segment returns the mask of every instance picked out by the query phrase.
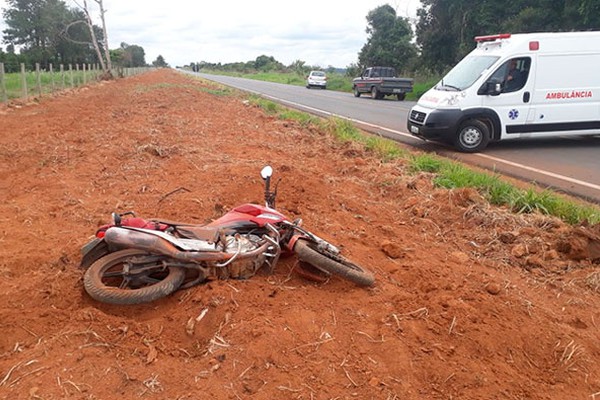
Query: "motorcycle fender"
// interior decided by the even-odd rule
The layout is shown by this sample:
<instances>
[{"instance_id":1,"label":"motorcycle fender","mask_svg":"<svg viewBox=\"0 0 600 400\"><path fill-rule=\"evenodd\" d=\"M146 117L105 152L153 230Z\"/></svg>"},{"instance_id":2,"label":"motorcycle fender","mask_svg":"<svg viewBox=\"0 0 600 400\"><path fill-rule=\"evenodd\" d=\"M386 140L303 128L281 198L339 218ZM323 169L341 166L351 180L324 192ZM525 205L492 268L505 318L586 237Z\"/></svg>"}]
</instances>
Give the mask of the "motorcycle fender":
<instances>
[{"instance_id":1,"label":"motorcycle fender","mask_svg":"<svg viewBox=\"0 0 600 400\"><path fill-rule=\"evenodd\" d=\"M90 267L95 261L111 252L108 245L104 240L105 239L95 237L81 248L82 259L79 267L86 269Z\"/></svg>"},{"instance_id":2,"label":"motorcycle fender","mask_svg":"<svg viewBox=\"0 0 600 400\"><path fill-rule=\"evenodd\" d=\"M332 254L339 254L340 250L328 242L309 232L308 235L302 234L297 234L292 237L285 246L288 250L293 251L294 248L298 240L307 240L313 243L317 244L317 247L322 250L327 251Z\"/></svg>"},{"instance_id":3,"label":"motorcycle fender","mask_svg":"<svg viewBox=\"0 0 600 400\"><path fill-rule=\"evenodd\" d=\"M306 238L302 235L296 234L298 235L293 235L290 239L285 245L286 249L292 252L295 246L295 245L299 239L304 239Z\"/></svg>"}]
</instances>

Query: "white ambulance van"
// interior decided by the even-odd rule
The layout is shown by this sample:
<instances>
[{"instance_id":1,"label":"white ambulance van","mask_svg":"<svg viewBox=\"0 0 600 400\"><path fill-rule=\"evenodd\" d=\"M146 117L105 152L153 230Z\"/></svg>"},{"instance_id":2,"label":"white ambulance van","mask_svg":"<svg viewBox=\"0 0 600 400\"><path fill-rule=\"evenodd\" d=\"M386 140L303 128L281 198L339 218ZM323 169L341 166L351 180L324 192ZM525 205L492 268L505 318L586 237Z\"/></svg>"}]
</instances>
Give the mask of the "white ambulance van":
<instances>
[{"instance_id":1,"label":"white ambulance van","mask_svg":"<svg viewBox=\"0 0 600 400\"><path fill-rule=\"evenodd\" d=\"M483 150L489 142L517 138L552 137L571 135L600 135L600 32L566 32L558 33L503 34L476 37L477 47L454 67L438 84L423 95L411 110L407 122L408 132L425 140L450 142L461 152L477 152Z\"/></svg>"}]
</instances>

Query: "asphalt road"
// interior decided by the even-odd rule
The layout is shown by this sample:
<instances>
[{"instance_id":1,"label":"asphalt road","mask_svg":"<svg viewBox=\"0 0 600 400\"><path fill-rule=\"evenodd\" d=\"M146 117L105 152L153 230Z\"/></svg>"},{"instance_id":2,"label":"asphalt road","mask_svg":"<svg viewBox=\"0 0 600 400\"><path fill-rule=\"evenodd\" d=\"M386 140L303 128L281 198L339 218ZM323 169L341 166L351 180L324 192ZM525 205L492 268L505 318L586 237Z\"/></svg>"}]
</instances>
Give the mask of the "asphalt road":
<instances>
[{"instance_id":1,"label":"asphalt road","mask_svg":"<svg viewBox=\"0 0 600 400\"><path fill-rule=\"evenodd\" d=\"M367 95L356 98L350 93L318 89L307 89L303 87L225 76L202 74L196 74L206 79L257 94L288 106L322 116L335 116L351 120L363 129L401 142L428 152L432 152L529 182L534 182L544 188L549 188L600 204L600 135L591 137L569 137L550 139L515 140L493 143L482 153L472 154L459 153L446 146L420 140L407 133L406 126L407 114L415 103L407 101L398 101L392 97L381 100L373 100Z\"/></svg>"}]
</instances>

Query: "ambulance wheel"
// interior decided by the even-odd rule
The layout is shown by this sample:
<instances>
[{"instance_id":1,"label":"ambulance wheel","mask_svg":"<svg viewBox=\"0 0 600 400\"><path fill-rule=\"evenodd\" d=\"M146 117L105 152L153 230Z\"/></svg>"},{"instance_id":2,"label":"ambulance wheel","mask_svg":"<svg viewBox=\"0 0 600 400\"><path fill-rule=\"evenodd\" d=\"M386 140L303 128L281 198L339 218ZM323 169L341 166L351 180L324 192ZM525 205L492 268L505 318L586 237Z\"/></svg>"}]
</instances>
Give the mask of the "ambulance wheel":
<instances>
[{"instance_id":1,"label":"ambulance wheel","mask_svg":"<svg viewBox=\"0 0 600 400\"><path fill-rule=\"evenodd\" d=\"M486 124L478 120L472 119L464 122L458 129L458 133L454 140L454 145L460 152L471 153L478 152L486 148L490 140L490 130Z\"/></svg>"}]
</instances>

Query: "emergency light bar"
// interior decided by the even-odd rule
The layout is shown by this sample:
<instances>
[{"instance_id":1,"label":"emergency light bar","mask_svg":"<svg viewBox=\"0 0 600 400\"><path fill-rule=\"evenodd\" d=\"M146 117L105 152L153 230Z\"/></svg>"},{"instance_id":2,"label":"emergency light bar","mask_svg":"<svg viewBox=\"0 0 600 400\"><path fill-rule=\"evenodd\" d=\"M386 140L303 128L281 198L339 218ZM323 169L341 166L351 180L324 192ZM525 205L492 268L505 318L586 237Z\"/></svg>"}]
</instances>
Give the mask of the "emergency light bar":
<instances>
[{"instance_id":1,"label":"emergency light bar","mask_svg":"<svg viewBox=\"0 0 600 400\"><path fill-rule=\"evenodd\" d=\"M502 33L504 34L499 34L483 36L477 36L473 39L477 42L482 42L493 41L497 39L507 39L511 37L511 33Z\"/></svg>"}]
</instances>

